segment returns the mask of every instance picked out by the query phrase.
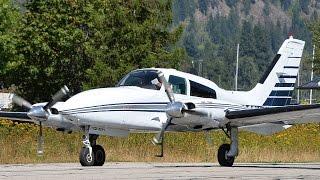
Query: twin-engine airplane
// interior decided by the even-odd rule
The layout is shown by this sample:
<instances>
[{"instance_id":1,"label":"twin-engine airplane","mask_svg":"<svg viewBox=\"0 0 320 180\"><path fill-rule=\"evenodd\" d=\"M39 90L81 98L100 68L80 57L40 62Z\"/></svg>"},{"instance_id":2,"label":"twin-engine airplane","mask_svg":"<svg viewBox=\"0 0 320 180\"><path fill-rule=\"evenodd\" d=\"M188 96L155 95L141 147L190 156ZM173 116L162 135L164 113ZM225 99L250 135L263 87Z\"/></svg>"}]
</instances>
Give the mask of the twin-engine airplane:
<instances>
[{"instance_id":1,"label":"twin-engine airplane","mask_svg":"<svg viewBox=\"0 0 320 180\"><path fill-rule=\"evenodd\" d=\"M231 140L231 144L224 144L219 147L217 158L221 166L232 166L235 158L238 154L238 130L242 129L262 134L271 134L286 129L291 125L299 123L320 122L320 105L299 105L291 106L290 102L297 76L305 42L291 37L283 42L283 44L269 67L257 85L251 91L229 91L221 89L212 81L190 74L171 69L160 69L156 68L140 69L132 71L121 80L116 87L89 90L77 94L64 102L59 102L68 92L68 87L64 87L52 97L50 102L31 105L30 103L16 95L12 97L13 102L29 109L29 112L0 112L0 117L4 117L12 120L29 121L40 125L38 153L42 153L42 125L52 127L59 131L80 131L84 133L83 140L83 147L80 153L80 163L84 166L102 166L105 161L105 152L102 146L98 145L96 141L99 135L118 136L126 136L131 132L157 132L153 140L154 144L163 145L164 131L206 131L222 129Z\"/></svg>"}]
</instances>

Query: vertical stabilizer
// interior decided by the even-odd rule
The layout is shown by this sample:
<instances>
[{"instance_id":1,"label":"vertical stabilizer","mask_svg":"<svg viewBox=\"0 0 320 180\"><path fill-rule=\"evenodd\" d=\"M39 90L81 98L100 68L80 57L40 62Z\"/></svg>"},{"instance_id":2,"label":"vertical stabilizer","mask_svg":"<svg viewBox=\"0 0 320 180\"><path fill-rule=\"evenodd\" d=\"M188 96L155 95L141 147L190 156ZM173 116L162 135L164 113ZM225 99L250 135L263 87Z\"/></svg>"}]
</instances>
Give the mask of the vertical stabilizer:
<instances>
[{"instance_id":1,"label":"vertical stabilizer","mask_svg":"<svg viewBox=\"0 0 320 180\"><path fill-rule=\"evenodd\" d=\"M263 75L260 80L257 84L252 90L248 91L228 91L222 90L218 97L223 100L246 105L265 106L282 106L289 105L291 101L294 88L297 78L301 60L302 54L304 48L305 42L297 39L295 39L291 36L289 39L285 40L268 68Z\"/></svg>"},{"instance_id":2,"label":"vertical stabilizer","mask_svg":"<svg viewBox=\"0 0 320 180\"><path fill-rule=\"evenodd\" d=\"M289 39L285 40L271 64L266 71L255 88L248 92L252 97L257 97L255 104L266 106L284 106L290 104L295 84L297 80L300 64L305 42L300 40L295 39L291 36Z\"/></svg>"}]
</instances>

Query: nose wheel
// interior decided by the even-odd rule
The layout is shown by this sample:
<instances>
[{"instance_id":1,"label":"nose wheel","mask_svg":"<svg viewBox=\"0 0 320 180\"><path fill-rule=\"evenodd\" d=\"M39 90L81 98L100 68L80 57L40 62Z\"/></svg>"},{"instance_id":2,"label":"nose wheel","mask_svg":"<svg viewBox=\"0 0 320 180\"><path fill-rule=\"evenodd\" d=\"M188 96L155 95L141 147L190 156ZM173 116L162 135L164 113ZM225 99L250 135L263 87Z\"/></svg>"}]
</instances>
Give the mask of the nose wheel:
<instances>
[{"instance_id":1,"label":"nose wheel","mask_svg":"<svg viewBox=\"0 0 320 180\"><path fill-rule=\"evenodd\" d=\"M81 149L79 158L80 160L80 164L83 166L93 166L94 162L94 155L92 152L90 155L90 151L89 148L85 147L81 147L83 148Z\"/></svg>"},{"instance_id":2,"label":"nose wheel","mask_svg":"<svg viewBox=\"0 0 320 180\"><path fill-rule=\"evenodd\" d=\"M103 166L103 165L105 161L105 153L104 148L100 145L94 145L92 148L92 155L90 155L89 148L83 147L80 152L79 161L80 159L80 164L83 166Z\"/></svg>"},{"instance_id":3,"label":"nose wheel","mask_svg":"<svg viewBox=\"0 0 320 180\"><path fill-rule=\"evenodd\" d=\"M93 166L103 166L103 165L105 161L105 152L102 146L100 145L97 145L93 146L94 162Z\"/></svg>"},{"instance_id":4,"label":"nose wheel","mask_svg":"<svg viewBox=\"0 0 320 180\"><path fill-rule=\"evenodd\" d=\"M84 145L85 146L81 149L79 157L80 163L83 166L103 166L103 165L105 161L105 157L106 157L104 149L101 145L97 145L96 142L98 135L90 134L89 133L89 127L84 127L85 135L83 135L83 139L82 141Z\"/></svg>"}]
</instances>

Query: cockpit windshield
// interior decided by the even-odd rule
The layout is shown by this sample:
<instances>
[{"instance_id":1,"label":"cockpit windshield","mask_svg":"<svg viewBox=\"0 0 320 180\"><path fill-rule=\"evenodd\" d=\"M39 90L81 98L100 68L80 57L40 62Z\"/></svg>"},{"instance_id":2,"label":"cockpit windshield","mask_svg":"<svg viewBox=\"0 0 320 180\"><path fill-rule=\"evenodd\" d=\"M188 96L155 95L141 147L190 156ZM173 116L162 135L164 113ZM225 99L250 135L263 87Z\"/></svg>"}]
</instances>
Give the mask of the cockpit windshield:
<instances>
[{"instance_id":1,"label":"cockpit windshield","mask_svg":"<svg viewBox=\"0 0 320 180\"><path fill-rule=\"evenodd\" d=\"M161 84L158 78L158 76L157 71L153 70L138 70L140 71L135 71L130 73L121 80L118 84L118 86L135 86L143 88L148 89L160 90L161 86Z\"/></svg>"}]
</instances>

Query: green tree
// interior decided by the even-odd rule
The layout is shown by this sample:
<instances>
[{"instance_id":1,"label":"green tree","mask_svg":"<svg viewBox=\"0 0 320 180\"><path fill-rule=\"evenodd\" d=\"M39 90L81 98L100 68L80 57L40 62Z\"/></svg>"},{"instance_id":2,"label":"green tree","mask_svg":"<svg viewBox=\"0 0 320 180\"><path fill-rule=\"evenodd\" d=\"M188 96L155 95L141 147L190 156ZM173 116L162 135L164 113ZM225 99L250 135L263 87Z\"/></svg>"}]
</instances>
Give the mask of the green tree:
<instances>
[{"instance_id":1,"label":"green tree","mask_svg":"<svg viewBox=\"0 0 320 180\"><path fill-rule=\"evenodd\" d=\"M182 0L173 0L173 6L174 22L175 24L179 24L180 21L185 21L185 19L189 19L188 18L193 16L197 7L195 0L190 1Z\"/></svg>"},{"instance_id":2,"label":"green tree","mask_svg":"<svg viewBox=\"0 0 320 180\"><path fill-rule=\"evenodd\" d=\"M172 18L171 7L171 1L167 0L158 1L140 0L125 1L121 0L76 0L54 0L50 1L42 0L33 0L26 3L26 11L23 16L18 52L21 56L19 60L10 61L7 66L9 70L7 74L10 78L10 82L19 85L20 92L23 96L32 101L47 100L50 94L54 93L61 85L67 84L74 94L84 89L98 87L113 86L119 78L132 69L146 67L178 67L184 55L184 50L175 48L174 44L178 39L182 31L181 27L169 30Z\"/></svg>"},{"instance_id":3,"label":"green tree","mask_svg":"<svg viewBox=\"0 0 320 180\"><path fill-rule=\"evenodd\" d=\"M243 9L241 10L245 12L245 15L249 15L251 8L251 4L252 2L248 0L243 2L244 4L243 5Z\"/></svg>"},{"instance_id":4,"label":"green tree","mask_svg":"<svg viewBox=\"0 0 320 180\"><path fill-rule=\"evenodd\" d=\"M18 36L19 36L18 32L17 32L20 24L20 20L21 16L20 17L19 9L13 4L11 0L0 0L0 54L0 77L1 81L5 81L5 83L7 82L5 77L4 74L6 70L5 66L8 61L13 60L18 57L15 55L17 54L16 49Z\"/></svg>"},{"instance_id":5,"label":"green tree","mask_svg":"<svg viewBox=\"0 0 320 180\"><path fill-rule=\"evenodd\" d=\"M199 10L202 12L200 13L206 14L208 6L207 0L198 0L199 8Z\"/></svg>"},{"instance_id":6,"label":"green tree","mask_svg":"<svg viewBox=\"0 0 320 180\"><path fill-rule=\"evenodd\" d=\"M281 6L283 10L287 11L291 5L293 1L291 0L280 0Z\"/></svg>"},{"instance_id":7,"label":"green tree","mask_svg":"<svg viewBox=\"0 0 320 180\"><path fill-rule=\"evenodd\" d=\"M263 10L265 16L269 16L270 12L270 6L269 1L265 1L264 7Z\"/></svg>"},{"instance_id":8,"label":"green tree","mask_svg":"<svg viewBox=\"0 0 320 180\"><path fill-rule=\"evenodd\" d=\"M315 45L316 49L315 53L314 68L316 72L316 73L320 73L320 50L319 52L320 44L320 21L318 20L316 21L312 24L310 25L310 29L313 34L313 39L312 37L313 45Z\"/></svg>"},{"instance_id":9,"label":"green tree","mask_svg":"<svg viewBox=\"0 0 320 180\"><path fill-rule=\"evenodd\" d=\"M253 88L256 84L258 80L259 76L256 75L260 73L259 72L255 58L243 56L245 57L239 57L239 80L238 78L240 90L249 90Z\"/></svg>"},{"instance_id":10,"label":"green tree","mask_svg":"<svg viewBox=\"0 0 320 180\"><path fill-rule=\"evenodd\" d=\"M209 60L205 60L203 63L203 67L205 76L209 79L215 82L218 86L222 87L226 87L228 88L230 87L226 86L226 82L229 82L229 74L226 73L225 70L228 65L226 63L223 58L219 57L217 57L217 58Z\"/></svg>"},{"instance_id":11,"label":"green tree","mask_svg":"<svg viewBox=\"0 0 320 180\"><path fill-rule=\"evenodd\" d=\"M197 58L199 58L199 53L197 48L198 44L196 40L196 36L197 32L195 20L194 18L191 18L189 23L187 27L185 28L185 32L187 32L183 38L183 44L182 44L185 48L187 53L190 57Z\"/></svg>"},{"instance_id":12,"label":"green tree","mask_svg":"<svg viewBox=\"0 0 320 180\"><path fill-rule=\"evenodd\" d=\"M301 16L301 9L299 4L297 3L296 2L292 8L292 21L290 29L290 31L296 39L301 39L307 42L311 42L312 36L311 38L311 34L307 27L306 22ZM310 43L306 43L305 47L309 52L312 51L312 48Z\"/></svg>"},{"instance_id":13,"label":"green tree","mask_svg":"<svg viewBox=\"0 0 320 180\"><path fill-rule=\"evenodd\" d=\"M66 84L71 88L72 92L80 92L82 83L85 78L85 71L87 67L92 65L93 61L86 53L89 40L92 35L89 31L89 22L86 22L93 10L89 3L82 1L66 1L58 0L50 1L38 0L36 1L28 1L26 4L26 10L23 15L22 25L20 31L20 36L18 48L18 52L21 56L18 60L10 61L7 65L8 71L7 76L10 81L18 86L21 95L32 101L48 100L49 97L63 85Z\"/></svg>"},{"instance_id":14,"label":"green tree","mask_svg":"<svg viewBox=\"0 0 320 180\"><path fill-rule=\"evenodd\" d=\"M91 45L101 47L92 50L91 58L95 59L93 67L87 70L88 81L85 81L84 88L99 87L103 87L113 85L126 73L131 70L136 68L151 67L172 67L177 68L180 66L180 62L184 57L184 51L173 46L178 40L182 31L181 26L170 31L168 29L172 22L171 1L157 1L139 0L130 2L113 0L106 3L99 4L96 8L101 7L100 11L96 11L91 18L95 28L93 32L94 36Z\"/></svg>"},{"instance_id":15,"label":"green tree","mask_svg":"<svg viewBox=\"0 0 320 180\"><path fill-rule=\"evenodd\" d=\"M267 35L268 33L262 25L258 24L254 27L253 31L254 37L254 56L252 56L256 59L256 63L258 66L258 70L259 68L260 72L264 72L266 68L269 64L273 57L272 56L273 54L271 48L271 41Z\"/></svg>"},{"instance_id":16,"label":"green tree","mask_svg":"<svg viewBox=\"0 0 320 180\"><path fill-rule=\"evenodd\" d=\"M229 7L233 7L236 6L236 5L238 1L239 0L225 0L225 2Z\"/></svg>"},{"instance_id":17,"label":"green tree","mask_svg":"<svg viewBox=\"0 0 320 180\"><path fill-rule=\"evenodd\" d=\"M276 24L270 23L269 28L269 32L271 40L271 46L273 54L277 53L277 52L283 41L284 37L288 36L286 31L284 35L282 32L283 32L283 28L280 22L278 20Z\"/></svg>"},{"instance_id":18,"label":"green tree","mask_svg":"<svg viewBox=\"0 0 320 180\"><path fill-rule=\"evenodd\" d=\"M242 25L240 40L240 55L243 56L247 56L254 57L255 55L255 47L253 42L254 42L253 30L253 26L251 22L249 21L244 21Z\"/></svg>"},{"instance_id":19,"label":"green tree","mask_svg":"<svg viewBox=\"0 0 320 180\"><path fill-rule=\"evenodd\" d=\"M301 9L305 14L309 14L310 12L309 13L309 8L310 0L299 0L299 2Z\"/></svg>"}]
</instances>

